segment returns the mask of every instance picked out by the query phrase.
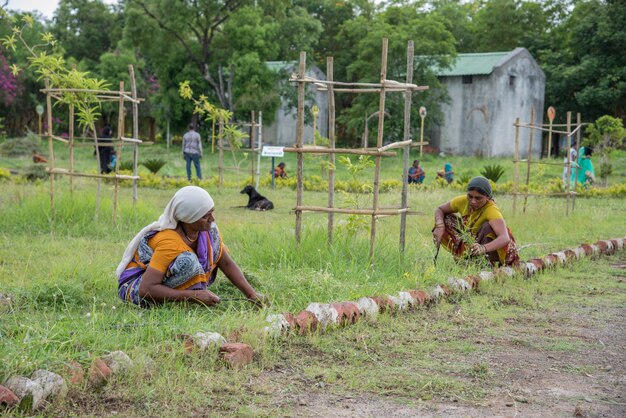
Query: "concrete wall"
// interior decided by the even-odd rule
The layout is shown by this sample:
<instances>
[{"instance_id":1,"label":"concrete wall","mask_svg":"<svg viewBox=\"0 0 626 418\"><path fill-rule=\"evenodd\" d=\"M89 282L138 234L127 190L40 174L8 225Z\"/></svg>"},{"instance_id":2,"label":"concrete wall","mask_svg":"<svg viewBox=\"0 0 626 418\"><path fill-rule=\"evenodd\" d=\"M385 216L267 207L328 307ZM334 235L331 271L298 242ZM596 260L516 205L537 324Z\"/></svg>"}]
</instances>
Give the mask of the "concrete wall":
<instances>
[{"instance_id":1,"label":"concrete wall","mask_svg":"<svg viewBox=\"0 0 626 418\"><path fill-rule=\"evenodd\" d=\"M431 127L429 131L432 146L437 146L446 153L457 155L510 156L514 153L515 128L513 124L516 117L520 117L522 122L530 122L531 108L535 108L535 124L543 124L545 76L527 50L519 48L508 55L490 75L472 75L472 84L464 84L461 76L446 77L442 80L450 98L450 102L441 106L444 117L441 126ZM527 158L530 135L530 129L520 129L520 157ZM539 156L541 149L541 131L534 131L533 155Z\"/></svg>"},{"instance_id":2,"label":"concrete wall","mask_svg":"<svg viewBox=\"0 0 626 418\"><path fill-rule=\"evenodd\" d=\"M264 125L263 130L263 142L270 145L289 146L294 145L296 141L297 107L288 107L284 100L277 112L274 122L271 126ZM314 98L311 102L307 101L307 105L311 107L315 104L320 109L317 122L316 129L322 136L327 137L328 133L328 98L326 92L318 92L311 84L307 84L307 90L312 93ZM311 66L306 72L307 76L322 80L326 79L325 75L317 66ZM310 125L305 123L304 134L304 144L313 144L313 125L311 121ZM292 72L298 70L294 66ZM293 85L294 91L298 87Z\"/></svg>"}]
</instances>

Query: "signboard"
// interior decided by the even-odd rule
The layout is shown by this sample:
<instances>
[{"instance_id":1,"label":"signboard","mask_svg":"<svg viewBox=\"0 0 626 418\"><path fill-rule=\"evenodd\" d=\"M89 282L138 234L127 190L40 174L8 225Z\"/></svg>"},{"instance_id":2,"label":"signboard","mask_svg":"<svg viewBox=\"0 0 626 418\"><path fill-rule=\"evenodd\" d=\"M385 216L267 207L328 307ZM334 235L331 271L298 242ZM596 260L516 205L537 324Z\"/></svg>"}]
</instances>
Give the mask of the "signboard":
<instances>
[{"instance_id":1,"label":"signboard","mask_svg":"<svg viewBox=\"0 0 626 418\"><path fill-rule=\"evenodd\" d=\"M276 146L263 146L261 155L264 157L283 157L284 155L284 147Z\"/></svg>"},{"instance_id":2,"label":"signboard","mask_svg":"<svg viewBox=\"0 0 626 418\"><path fill-rule=\"evenodd\" d=\"M424 118L426 116L427 112L425 107L423 106L422 105L419 109L419 113L421 118Z\"/></svg>"},{"instance_id":3,"label":"signboard","mask_svg":"<svg viewBox=\"0 0 626 418\"><path fill-rule=\"evenodd\" d=\"M36 106L36 112L39 116L43 115L44 111L44 107L40 104Z\"/></svg>"},{"instance_id":4,"label":"signboard","mask_svg":"<svg viewBox=\"0 0 626 418\"><path fill-rule=\"evenodd\" d=\"M547 115L550 122L551 122L554 120L556 112L554 107L550 106L547 111Z\"/></svg>"}]
</instances>

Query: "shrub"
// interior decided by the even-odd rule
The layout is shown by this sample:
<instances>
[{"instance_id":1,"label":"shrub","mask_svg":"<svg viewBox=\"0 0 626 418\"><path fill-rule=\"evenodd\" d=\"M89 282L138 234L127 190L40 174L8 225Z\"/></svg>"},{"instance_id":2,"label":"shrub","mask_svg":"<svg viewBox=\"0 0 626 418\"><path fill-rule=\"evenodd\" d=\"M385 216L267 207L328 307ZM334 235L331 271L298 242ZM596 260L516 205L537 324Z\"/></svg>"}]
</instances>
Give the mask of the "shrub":
<instances>
[{"instance_id":1,"label":"shrub","mask_svg":"<svg viewBox=\"0 0 626 418\"><path fill-rule=\"evenodd\" d=\"M483 176L495 183L501 178L505 171L502 166L498 164L488 165L483 167L480 172Z\"/></svg>"},{"instance_id":2,"label":"shrub","mask_svg":"<svg viewBox=\"0 0 626 418\"><path fill-rule=\"evenodd\" d=\"M45 166L41 165L31 165L26 168L23 175L28 181L33 182L39 180L43 180L47 179L49 175L47 171Z\"/></svg>"},{"instance_id":3,"label":"shrub","mask_svg":"<svg viewBox=\"0 0 626 418\"><path fill-rule=\"evenodd\" d=\"M13 157L30 156L33 151L40 152L40 138L34 133L29 131L26 137L12 138L5 141L0 147L0 154L7 157Z\"/></svg>"},{"instance_id":4,"label":"shrub","mask_svg":"<svg viewBox=\"0 0 626 418\"><path fill-rule=\"evenodd\" d=\"M457 181L457 183L463 186L466 186L472 178L472 175L468 173L466 173L459 175L459 176L456 181Z\"/></svg>"},{"instance_id":5,"label":"shrub","mask_svg":"<svg viewBox=\"0 0 626 418\"><path fill-rule=\"evenodd\" d=\"M131 161L122 161L124 162L120 163L119 168L120 171L128 171L132 173L133 169L133 162Z\"/></svg>"},{"instance_id":6,"label":"shrub","mask_svg":"<svg viewBox=\"0 0 626 418\"><path fill-rule=\"evenodd\" d=\"M160 159L149 159L145 161L140 164L142 165L148 169L151 173L156 174L167 162L166 160ZM132 169L132 164L131 166L131 171Z\"/></svg>"},{"instance_id":7,"label":"shrub","mask_svg":"<svg viewBox=\"0 0 626 418\"><path fill-rule=\"evenodd\" d=\"M11 176L10 170L0 167L0 181L2 181L9 180Z\"/></svg>"}]
</instances>

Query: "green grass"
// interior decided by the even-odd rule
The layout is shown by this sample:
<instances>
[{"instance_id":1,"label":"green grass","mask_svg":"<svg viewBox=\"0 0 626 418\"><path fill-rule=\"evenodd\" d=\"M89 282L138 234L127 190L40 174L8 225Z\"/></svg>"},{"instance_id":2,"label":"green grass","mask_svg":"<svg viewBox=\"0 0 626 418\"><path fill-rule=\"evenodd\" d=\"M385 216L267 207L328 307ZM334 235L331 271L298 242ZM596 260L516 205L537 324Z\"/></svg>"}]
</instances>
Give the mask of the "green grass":
<instances>
[{"instance_id":1,"label":"green grass","mask_svg":"<svg viewBox=\"0 0 626 418\"><path fill-rule=\"evenodd\" d=\"M76 178L74 195L69 194L67 178L57 180L55 211L51 210L48 182L27 184L4 182L0 201L0 289L15 296L14 309L0 312L0 382L15 374L29 375L39 367L61 372L66 361L77 360L86 366L96 357L112 350L124 350L133 358L150 355L159 365L148 385L145 370L138 370L111 383L106 389L107 402L85 388L78 388L72 399L88 414L118 408L128 413L134 406L143 410L133 414L191 415L208 408L240 414L279 415L286 410L270 400L286 387L268 387L262 383L268 370L283 362L296 365L308 378L333 385L340 380L351 390L425 399L451 393L463 398L480 398L482 392L469 391L469 384L457 375L476 380L489 380L492 372L480 362L446 366L447 374L440 374L434 364L444 357L474 355L480 347L457 336L470 315L479 321L471 325L488 327L495 338L514 320L531 320L538 328L551 326L537 312L549 313L557 306L576 304L581 308L601 297L613 305L624 301L623 284L612 283L618 292L586 280L592 272L585 261L580 268L558 272L559 280L546 280L552 273L530 281L518 279L483 285L479 297L460 297L433 310L417 312L417 323L384 315L377 324L364 323L326 335L271 341L260 332L266 314L234 300L211 309L172 303L156 309L142 310L122 304L117 298L114 271L127 243L140 228L157 218L174 191L139 189L139 203L133 208L130 188L121 189L118 223L111 223L113 187L103 182L101 207L96 218L95 180ZM210 190L216 202L215 216L231 254L261 292L268 294L273 302L269 312L297 312L312 302L342 301L414 288L424 288L480 270L477 266L460 265L442 251L435 269L431 236L434 209L457 194L447 188L426 192L411 187L408 205L428 215L407 217L407 252L398 252L399 218L380 219L373 267L368 260L369 234L365 231L349 237L336 214L336 240L331 246L326 243L326 215L304 214L303 242L298 246L293 242L295 191L266 189L260 191L274 202L276 209L262 214L233 207L247 203L237 189ZM495 197L520 245L535 244L522 251L523 260L598 239L624 236L624 199L578 199L576 211L565 219L563 199L531 198L526 213L512 213L511 197ZM212 356L184 356L176 334L213 330L256 347L256 363L244 371L229 371ZM183 161L177 149L141 148L142 158L159 156L169 161L162 169L164 175L184 175ZM579 350L579 345L562 338L543 340L516 336L511 344L557 351ZM238 292L221 276L212 290L222 296L235 296ZM383 178L398 178L401 166L398 159L384 163ZM305 194L305 204L325 205L328 194L313 192ZM78 169L95 169L91 148L80 149L83 158ZM450 159L455 168L483 166L478 159ZM381 194L381 206L399 205L399 192ZM0 159L0 167L26 167L28 160ZM430 156L422 159L432 171L445 160ZM393 357L383 355L383 347L392 347ZM463 316L452 312L457 304L463 306ZM213 155L202 162L208 164L215 170ZM288 168L295 169L295 160L287 157ZM291 382L300 391L301 384Z\"/></svg>"}]
</instances>

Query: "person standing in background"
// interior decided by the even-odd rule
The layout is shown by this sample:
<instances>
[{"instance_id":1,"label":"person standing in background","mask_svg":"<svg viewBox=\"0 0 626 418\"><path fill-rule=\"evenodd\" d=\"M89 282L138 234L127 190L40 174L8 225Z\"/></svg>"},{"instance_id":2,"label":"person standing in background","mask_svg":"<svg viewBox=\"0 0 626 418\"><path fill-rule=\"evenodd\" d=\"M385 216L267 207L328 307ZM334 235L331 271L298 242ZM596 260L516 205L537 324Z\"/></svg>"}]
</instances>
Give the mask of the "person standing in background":
<instances>
[{"instance_id":1,"label":"person standing in background","mask_svg":"<svg viewBox=\"0 0 626 418\"><path fill-rule=\"evenodd\" d=\"M99 143L98 147L98 151L100 166L100 174L108 174L112 172L111 166L111 160L113 152L112 141L112 129L109 125L105 125L102 131L102 136L98 140Z\"/></svg>"},{"instance_id":2,"label":"person standing in background","mask_svg":"<svg viewBox=\"0 0 626 418\"><path fill-rule=\"evenodd\" d=\"M191 162L193 161L198 179L202 179L200 163L200 159L202 156L202 148L201 137L195 130L193 124L190 124L188 132L184 134L182 144L183 156L186 162L186 167L187 179L191 182Z\"/></svg>"}]
</instances>

